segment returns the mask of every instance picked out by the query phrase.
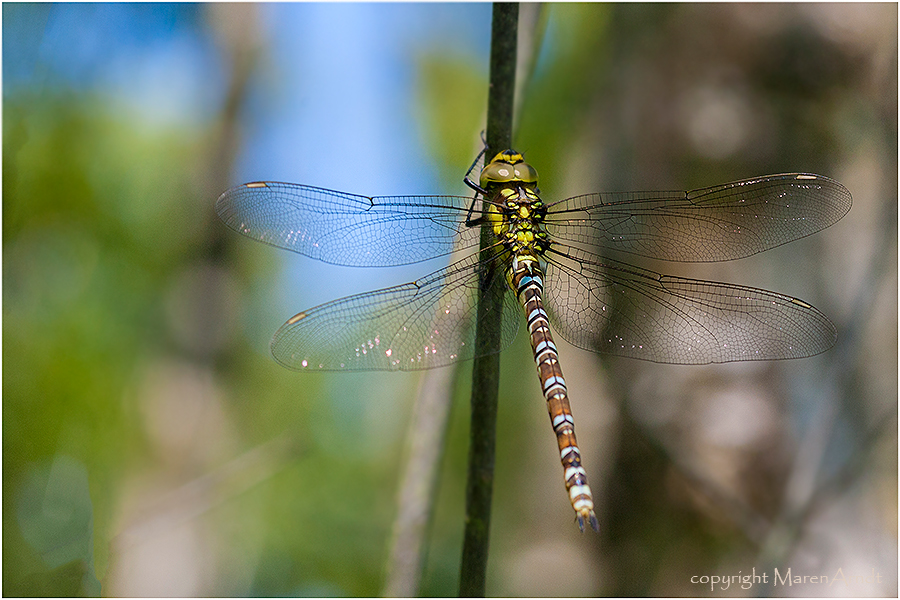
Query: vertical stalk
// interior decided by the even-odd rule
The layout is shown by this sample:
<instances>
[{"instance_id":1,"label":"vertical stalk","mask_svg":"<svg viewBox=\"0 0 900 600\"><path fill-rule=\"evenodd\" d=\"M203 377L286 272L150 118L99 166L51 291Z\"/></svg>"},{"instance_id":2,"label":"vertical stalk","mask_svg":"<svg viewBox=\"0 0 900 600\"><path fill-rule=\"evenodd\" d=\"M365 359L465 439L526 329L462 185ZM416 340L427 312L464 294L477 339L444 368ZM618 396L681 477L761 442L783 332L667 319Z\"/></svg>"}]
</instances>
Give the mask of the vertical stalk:
<instances>
[{"instance_id":1,"label":"vertical stalk","mask_svg":"<svg viewBox=\"0 0 900 600\"><path fill-rule=\"evenodd\" d=\"M474 364L471 409L470 446L466 494L466 516L459 593L460 597L484 597L485 591L495 450L497 403L499 384L499 354L500 344L499 327L485 327L489 318L497 319L502 312L502 286L485 286L495 274L486 269L481 275L481 291L478 301L475 345L477 357ZM515 78L518 7L517 3L495 3L493 7L491 40L490 79L487 124L487 149L485 161L489 159L497 152L511 146L511 140ZM486 258L492 237L489 227L483 226L481 234L481 259ZM485 294L486 288L496 293Z\"/></svg>"}]
</instances>

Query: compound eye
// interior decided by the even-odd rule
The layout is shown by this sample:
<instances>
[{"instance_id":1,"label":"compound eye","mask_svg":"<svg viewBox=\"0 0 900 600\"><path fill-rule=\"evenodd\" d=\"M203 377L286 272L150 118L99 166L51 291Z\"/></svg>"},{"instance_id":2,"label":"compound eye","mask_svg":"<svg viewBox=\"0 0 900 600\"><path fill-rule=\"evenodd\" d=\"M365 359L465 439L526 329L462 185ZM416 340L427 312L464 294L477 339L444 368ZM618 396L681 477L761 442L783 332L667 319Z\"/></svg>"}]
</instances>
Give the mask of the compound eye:
<instances>
[{"instance_id":1,"label":"compound eye","mask_svg":"<svg viewBox=\"0 0 900 600\"><path fill-rule=\"evenodd\" d=\"M518 180L527 183L536 183L538 179L538 175L535 169L530 164L522 162L515 165L515 173Z\"/></svg>"},{"instance_id":2,"label":"compound eye","mask_svg":"<svg viewBox=\"0 0 900 600\"><path fill-rule=\"evenodd\" d=\"M514 179L515 175L513 166L504 162L493 162L484 167L481 173L480 180L482 187L489 183L505 183Z\"/></svg>"}]
</instances>

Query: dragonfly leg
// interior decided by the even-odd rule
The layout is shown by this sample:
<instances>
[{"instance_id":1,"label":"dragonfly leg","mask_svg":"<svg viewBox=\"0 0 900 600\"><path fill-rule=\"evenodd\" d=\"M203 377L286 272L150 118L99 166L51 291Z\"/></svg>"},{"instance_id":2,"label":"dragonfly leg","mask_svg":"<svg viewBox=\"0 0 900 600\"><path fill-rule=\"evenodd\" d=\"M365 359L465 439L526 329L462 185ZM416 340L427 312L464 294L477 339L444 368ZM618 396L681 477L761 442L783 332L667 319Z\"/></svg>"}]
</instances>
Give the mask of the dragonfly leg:
<instances>
[{"instance_id":1,"label":"dragonfly leg","mask_svg":"<svg viewBox=\"0 0 900 600\"><path fill-rule=\"evenodd\" d=\"M477 218L472 218L475 211L475 205L477 201L477 194L472 200L470 204L465 222L466 226L471 227L478 226L482 224L484 220L484 216L483 214Z\"/></svg>"},{"instance_id":2,"label":"dragonfly leg","mask_svg":"<svg viewBox=\"0 0 900 600\"><path fill-rule=\"evenodd\" d=\"M476 167L478 162L487 151L487 145L485 140L483 140L484 144L483 148L478 154L464 177L463 181L467 186L483 196L488 198L489 194L478 182L471 178L471 176Z\"/></svg>"}]
</instances>

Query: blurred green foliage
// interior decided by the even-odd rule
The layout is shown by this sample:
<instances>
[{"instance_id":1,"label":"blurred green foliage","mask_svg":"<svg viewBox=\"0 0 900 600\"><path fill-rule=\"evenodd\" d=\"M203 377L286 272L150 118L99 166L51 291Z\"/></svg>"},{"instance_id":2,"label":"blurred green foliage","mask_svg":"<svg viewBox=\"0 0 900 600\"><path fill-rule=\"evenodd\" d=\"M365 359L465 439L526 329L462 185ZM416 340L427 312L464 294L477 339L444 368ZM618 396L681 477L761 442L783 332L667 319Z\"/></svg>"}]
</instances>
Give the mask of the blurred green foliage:
<instances>
[{"instance_id":1,"label":"blurred green foliage","mask_svg":"<svg viewBox=\"0 0 900 600\"><path fill-rule=\"evenodd\" d=\"M182 343L179 322L172 314L172 296L180 275L209 252L212 205L195 175L208 165L208 132L175 128L147 129L100 98L66 96L10 98L4 104L4 439L4 592L14 595L65 595L98 593L100 588L90 582L108 575L111 542L119 531L120 495L132 484L135 470L153 473L161 457L148 439L147 407L142 405L147 367L161 360L198 361ZM263 567L252 587L259 595L324 594L332 571L341 569L330 546L351 537L357 557L344 557L359 565L357 582L343 581L333 594L369 595L376 592L390 511L390 488L373 504L370 494L343 494L349 478L363 490L382 483L393 469L391 459L374 466L362 456L334 457L334 446L349 435L337 429L338 414L307 414L297 397L298 382L264 357L233 360L225 379L235 400L230 407L249 443L261 443L277 432L290 431L299 441L302 460L279 473L264 491L256 490L212 511L212 521L231 524L228 535L239 549L251 532L265 549L261 563L270 555L292 566L275 581ZM63 455L87 476L83 496L69 495L69 502L89 502L78 513L94 519L80 558L89 566L81 586L54 574L63 565L27 535L26 523L44 521L52 529L55 512L76 510L29 482L58 463ZM311 486L323 463L340 472L340 477ZM315 375L304 386L308 393L320 388ZM228 585L213 588L225 596L235 593ZM242 345L234 356L253 355ZM263 511L264 520L247 519ZM306 440L314 428L317 438Z\"/></svg>"},{"instance_id":2,"label":"blurred green foliage","mask_svg":"<svg viewBox=\"0 0 900 600\"><path fill-rule=\"evenodd\" d=\"M163 329L152 325L162 320L159 290L166 286L175 259L195 240L189 227L190 206L179 200L188 193L188 175L181 167L193 151L191 137L171 131L155 133L136 131L127 115L114 113L95 99L65 95L53 97L24 95L4 101L3 184L4 473L5 490L15 490L56 452L70 455L82 465L88 464L92 490L114 490L127 465L141 453L139 422L125 400L138 356L161 351L166 342ZM4 552L4 572L13 577L39 569L34 556L21 551ZM13 493L4 493L4 547L28 548L20 542L10 545L18 537ZM96 529L106 535L111 525L114 498L104 494L94 497ZM94 541L100 563L108 559L104 535ZM166 227L168 236L152 235Z\"/></svg>"}]
</instances>

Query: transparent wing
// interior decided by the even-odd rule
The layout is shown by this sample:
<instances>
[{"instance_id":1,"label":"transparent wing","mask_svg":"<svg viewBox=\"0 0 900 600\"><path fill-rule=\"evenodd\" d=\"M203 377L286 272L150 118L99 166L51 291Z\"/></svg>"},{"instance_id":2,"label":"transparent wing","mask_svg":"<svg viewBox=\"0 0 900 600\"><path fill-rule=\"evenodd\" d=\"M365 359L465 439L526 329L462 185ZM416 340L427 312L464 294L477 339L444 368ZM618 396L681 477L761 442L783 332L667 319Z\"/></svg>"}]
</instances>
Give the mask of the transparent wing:
<instances>
[{"instance_id":1,"label":"transparent wing","mask_svg":"<svg viewBox=\"0 0 900 600\"><path fill-rule=\"evenodd\" d=\"M549 251L545 295L551 323L566 340L579 347L597 352L664 363L701 364L748 360L767 360L807 357L828 350L836 341L836 328L821 312L803 301L780 294L750 287L662 275L617 261L603 259L575 248L555 247Z\"/></svg>"},{"instance_id":2,"label":"transparent wing","mask_svg":"<svg viewBox=\"0 0 900 600\"><path fill-rule=\"evenodd\" d=\"M256 182L241 185L224 192L216 202L216 213L230 228L253 239L329 263L347 266L393 266L414 263L478 245L478 229L464 225L472 199L458 196L411 196L367 197L303 185L273 182Z\"/></svg>"},{"instance_id":3,"label":"transparent wing","mask_svg":"<svg viewBox=\"0 0 900 600\"><path fill-rule=\"evenodd\" d=\"M833 224L850 211L851 195L842 184L819 175L793 173L759 177L692 191L603 193L572 197L549 206L546 221L552 238L592 246L598 246L658 259L689 262L709 262L742 258L812 234Z\"/></svg>"},{"instance_id":4,"label":"transparent wing","mask_svg":"<svg viewBox=\"0 0 900 600\"><path fill-rule=\"evenodd\" d=\"M479 266L477 253L412 283L346 297L319 306L294 316L276 332L271 347L277 361L288 368L302 370L417 370L443 366L475 357L474 341L479 273L485 266ZM488 315L484 325L499 333L501 349L507 347L515 337L521 319L519 306L507 287L502 261L498 258L493 261L492 277L487 287L489 291L503 294L502 314Z\"/></svg>"}]
</instances>

